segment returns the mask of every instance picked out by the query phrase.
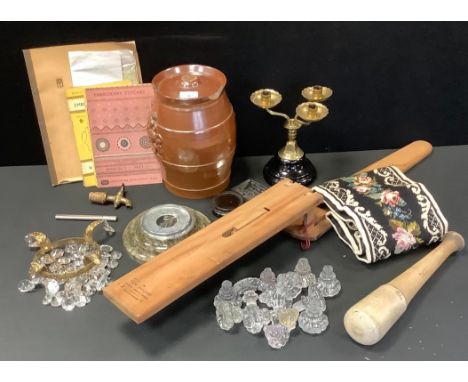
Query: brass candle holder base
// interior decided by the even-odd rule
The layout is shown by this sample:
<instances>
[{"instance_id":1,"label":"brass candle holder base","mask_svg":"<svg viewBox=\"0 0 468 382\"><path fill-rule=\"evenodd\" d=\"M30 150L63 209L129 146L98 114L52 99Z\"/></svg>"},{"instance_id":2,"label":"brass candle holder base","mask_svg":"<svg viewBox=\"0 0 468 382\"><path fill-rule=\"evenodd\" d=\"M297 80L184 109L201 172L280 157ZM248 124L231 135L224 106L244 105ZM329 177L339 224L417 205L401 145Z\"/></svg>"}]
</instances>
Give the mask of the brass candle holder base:
<instances>
[{"instance_id":1,"label":"brass candle holder base","mask_svg":"<svg viewBox=\"0 0 468 382\"><path fill-rule=\"evenodd\" d=\"M282 179L287 178L306 186L310 185L315 180L317 173L315 166L312 163L305 155L301 159L295 160L287 160L283 159L277 154L268 161L263 170L263 175L266 181L271 185L275 184Z\"/></svg>"},{"instance_id":2,"label":"brass candle holder base","mask_svg":"<svg viewBox=\"0 0 468 382\"><path fill-rule=\"evenodd\" d=\"M271 89L260 89L251 94L250 100L258 107L266 110L269 114L282 117L286 119L284 127L288 132L286 145L265 165L263 172L265 180L271 185L276 183L280 180L286 178L290 179L303 185L310 185L316 177L317 173L315 167L305 155L303 150L297 145L297 136L298 130L302 127L321 120L327 116L329 111L327 107L321 103L327 99L332 95L332 90L327 87L316 85L302 90L302 95L307 101L300 104L296 107L296 113L293 119L286 114L277 112L270 109L276 106L281 102L282 98L281 94L275 90Z\"/></svg>"}]
</instances>

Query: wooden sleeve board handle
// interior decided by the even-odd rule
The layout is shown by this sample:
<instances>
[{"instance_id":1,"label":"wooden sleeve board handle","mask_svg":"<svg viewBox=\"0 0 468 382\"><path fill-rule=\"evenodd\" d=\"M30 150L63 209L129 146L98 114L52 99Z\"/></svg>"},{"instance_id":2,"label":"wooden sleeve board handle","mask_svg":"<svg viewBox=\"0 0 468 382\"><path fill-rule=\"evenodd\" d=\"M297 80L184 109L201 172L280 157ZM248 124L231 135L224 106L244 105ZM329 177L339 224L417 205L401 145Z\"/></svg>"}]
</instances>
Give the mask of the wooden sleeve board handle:
<instances>
[{"instance_id":1,"label":"wooden sleeve board handle","mask_svg":"<svg viewBox=\"0 0 468 382\"><path fill-rule=\"evenodd\" d=\"M406 172L427 157L432 151L432 146L429 142L421 140L413 142L377 161L357 172L358 173L368 171L387 166L397 166L402 172Z\"/></svg>"},{"instance_id":2,"label":"wooden sleeve board handle","mask_svg":"<svg viewBox=\"0 0 468 382\"><path fill-rule=\"evenodd\" d=\"M433 250L411 267L388 283L380 286L349 309L344 316L344 325L347 332L355 341L363 345L372 345L380 341L406 310L412 299L432 275L452 253L463 249L465 244L462 236L455 232L448 232L441 243Z\"/></svg>"},{"instance_id":3,"label":"wooden sleeve board handle","mask_svg":"<svg viewBox=\"0 0 468 382\"><path fill-rule=\"evenodd\" d=\"M318 194L299 184L287 180L283 180L258 196L161 254L108 285L104 290L105 296L136 323L141 323L234 261L283 229L303 215L314 206L323 202L323 198Z\"/></svg>"}]
</instances>

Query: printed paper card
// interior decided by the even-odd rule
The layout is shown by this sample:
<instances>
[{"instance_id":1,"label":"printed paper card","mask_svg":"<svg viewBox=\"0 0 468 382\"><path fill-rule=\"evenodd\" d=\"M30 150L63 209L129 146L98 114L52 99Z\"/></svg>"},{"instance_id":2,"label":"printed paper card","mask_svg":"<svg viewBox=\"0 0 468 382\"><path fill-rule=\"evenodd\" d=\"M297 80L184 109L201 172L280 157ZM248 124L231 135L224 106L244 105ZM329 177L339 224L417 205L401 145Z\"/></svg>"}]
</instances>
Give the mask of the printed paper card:
<instances>
[{"instance_id":1,"label":"printed paper card","mask_svg":"<svg viewBox=\"0 0 468 382\"><path fill-rule=\"evenodd\" d=\"M94 168L94 163L88 119L85 101L85 91L86 87L75 87L73 88L67 89L66 94L76 142L79 157L81 162L83 178L83 185L86 187L97 186L97 181ZM93 86L96 87L101 87L120 86L131 85L131 81L121 81L110 83Z\"/></svg>"},{"instance_id":2,"label":"printed paper card","mask_svg":"<svg viewBox=\"0 0 468 382\"><path fill-rule=\"evenodd\" d=\"M86 89L86 102L88 114L95 169L98 187L117 187L124 183L128 185L137 185L157 183L162 183L162 169L151 148L151 143L145 129L150 117L153 92L151 84L106 88L96 88Z\"/></svg>"}]
</instances>

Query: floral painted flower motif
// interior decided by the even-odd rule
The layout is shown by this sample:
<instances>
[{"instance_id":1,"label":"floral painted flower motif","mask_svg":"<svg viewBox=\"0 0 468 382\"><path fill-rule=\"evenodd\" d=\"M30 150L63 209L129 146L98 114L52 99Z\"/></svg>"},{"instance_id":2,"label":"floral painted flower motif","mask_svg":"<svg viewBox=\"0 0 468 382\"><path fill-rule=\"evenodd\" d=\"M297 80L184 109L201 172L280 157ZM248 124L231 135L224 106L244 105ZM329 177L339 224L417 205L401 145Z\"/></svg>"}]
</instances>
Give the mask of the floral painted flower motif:
<instances>
[{"instance_id":1,"label":"floral painted flower motif","mask_svg":"<svg viewBox=\"0 0 468 382\"><path fill-rule=\"evenodd\" d=\"M400 220L392 219L390 221L390 225L394 232L392 235L396 242L394 254L398 254L404 252L413 248L419 244L423 243L423 241L420 236L421 236L421 232L420 227L416 221L414 221L407 223Z\"/></svg>"},{"instance_id":2,"label":"floral painted flower motif","mask_svg":"<svg viewBox=\"0 0 468 382\"><path fill-rule=\"evenodd\" d=\"M400 227L398 227L395 233L392 234L392 237L396 240L396 244L394 253L397 254L410 250L417 242L416 238L409 232L404 229Z\"/></svg>"},{"instance_id":3,"label":"floral painted flower motif","mask_svg":"<svg viewBox=\"0 0 468 382\"><path fill-rule=\"evenodd\" d=\"M367 173L362 173L357 176L357 183L361 185L370 185L374 183L372 178L368 176L367 177Z\"/></svg>"},{"instance_id":4,"label":"floral painted flower motif","mask_svg":"<svg viewBox=\"0 0 468 382\"><path fill-rule=\"evenodd\" d=\"M361 193L365 193L369 191L370 189L370 187L365 185L359 185L354 188L357 192Z\"/></svg>"},{"instance_id":5,"label":"floral painted flower motif","mask_svg":"<svg viewBox=\"0 0 468 382\"><path fill-rule=\"evenodd\" d=\"M398 207L385 206L382 210L385 216L387 216L391 218L392 219L396 219L405 221L409 222L412 218L412 213L411 209L404 209L400 207L396 206Z\"/></svg>"},{"instance_id":6,"label":"floral painted flower motif","mask_svg":"<svg viewBox=\"0 0 468 382\"><path fill-rule=\"evenodd\" d=\"M393 231L392 236L396 243L394 253L397 254L410 250L424 241L421 238L421 231L417 222L413 220L412 211L407 206L407 204L401 196L399 191L388 188L377 182L376 178L370 176L365 172L354 176L342 178L347 184L349 188L362 195L373 200L382 210L383 214L389 218L389 224Z\"/></svg>"},{"instance_id":7,"label":"floral painted flower motif","mask_svg":"<svg viewBox=\"0 0 468 382\"><path fill-rule=\"evenodd\" d=\"M391 207L396 207L399 203L400 199L400 195L398 191L393 191L386 189L388 190L384 190L381 194L380 200L383 204L393 206Z\"/></svg>"},{"instance_id":8,"label":"floral painted flower motif","mask_svg":"<svg viewBox=\"0 0 468 382\"><path fill-rule=\"evenodd\" d=\"M375 179L367 175L367 172L350 177L346 177L342 179L349 184L355 191L361 194L366 194L370 192L376 192L380 189L380 185L376 181Z\"/></svg>"}]
</instances>

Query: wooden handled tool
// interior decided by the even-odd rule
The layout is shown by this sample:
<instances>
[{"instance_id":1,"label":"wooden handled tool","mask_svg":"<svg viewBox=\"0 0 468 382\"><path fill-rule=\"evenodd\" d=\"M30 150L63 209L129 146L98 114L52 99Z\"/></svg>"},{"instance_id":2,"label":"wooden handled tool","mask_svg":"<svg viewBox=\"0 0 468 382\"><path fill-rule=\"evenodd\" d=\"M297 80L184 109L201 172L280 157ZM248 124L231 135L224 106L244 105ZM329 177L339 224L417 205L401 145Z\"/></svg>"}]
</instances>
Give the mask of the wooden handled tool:
<instances>
[{"instance_id":1,"label":"wooden handled tool","mask_svg":"<svg viewBox=\"0 0 468 382\"><path fill-rule=\"evenodd\" d=\"M168 305L275 234L298 221L302 221L304 217L310 213L323 202L323 197L306 187L288 180L283 180L267 190L173 247L108 285L103 291L105 296L128 316L137 323L142 322ZM431 146L425 142L415 142L390 155L392 162L409 166L413 165L426 156Z\"/></svg>"},{"instance_id":2,"label":"wooden handled tool","mask_svg":"<svg viewBox=\"0 0 468 382\"><path fill-rule=\"evenodd\" d=\"M372 345L380 341L407 309L410 302L424 284L452 253L463 249L465 244L462 236L455 232L450 231L445 236L442 242L437 247L415 264L391 281L379 287L357 303L347 311L344 317L344 325L347 332L355 341L363 345Z\"/></svg>"},{"instance_id":3,"label":"wooden handled tool","mask_svg":"<svg viewBox=\"0 0 468 382\"><path fill-rule=\"evenodd\" d=\"M432 152L432 146L428 141L419 140L411 143L381 159L356 172L359 173L387 166L396 166L404 173L413 167Z\"/></svg>"}]
</instances>

